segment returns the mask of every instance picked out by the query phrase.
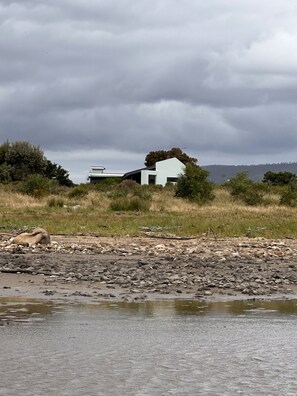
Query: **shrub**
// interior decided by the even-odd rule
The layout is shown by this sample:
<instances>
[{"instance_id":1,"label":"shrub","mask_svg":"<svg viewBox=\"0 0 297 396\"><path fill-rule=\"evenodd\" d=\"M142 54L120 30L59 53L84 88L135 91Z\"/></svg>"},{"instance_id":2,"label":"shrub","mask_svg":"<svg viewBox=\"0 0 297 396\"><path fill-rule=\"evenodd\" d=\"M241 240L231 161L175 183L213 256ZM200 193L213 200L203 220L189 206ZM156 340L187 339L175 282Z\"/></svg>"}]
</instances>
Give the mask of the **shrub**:
<instances>
[{"instance_id":1,"label":"shrub","mask_svg":"<svg viewBox=\"0 0 297 396\"><path fill-rule=\"evenodd\" d=\"M231 179L225 184L229 191L232 196L241 200L248 205L258 205L263 203L263 193L266 187L261 184L253 182L248 176L248 172L239 172L235 177Z\"/></svg>"},{"instance_id":2,"label":"shrub","mask_svg":"<svg viewBox=\"0 0 297 396\"><path fill-rule=\"evenodd\" d=\"M47 203L47 206L51 208L62 207L63 207L65 203L63 199L61 198L59 198L53 197L49 199Z\"/></svg>"},{"instance_id":3,"label":"shrub","mask_svg":"<svg viewBox=\"0 0 297 396\"><path fill-rule=\"evenodd\" d=\"M32 174L27 177L26 181L22 183L20 190L21 192L26 194L31 195L37 198L47 195L51 193L51 190L55 188L57 184L57 182L50 180L47 178L38 174Z\"/></svg>"},{"instance_id":4,"label":"shrub","mask_svg":"<svg viewBox=\"0 0 297 396\"><path fill-rule=\"evenodd\" d=\"M12 181L11 172L11 166L5 163L0 165L0 183L8 183Z\"/></svg>"},{"instance_id":5,"label":"shrub","mask_svg":"<svg viewBox=\"0 0 297 396\"><path fill-rule=\"evenodd\" d=\"M176 186L176 196L179 197L186 198L197 203L201 204L205 203L214 199L213 188L213 184L207 180L208 175L208 171L203 169L200 167L191 163L188 163L185 168L185 171L183 175L179 176Z\"/></svg>"},{"instance_id":6,"label":"shrub","mask_svg":"<svg viewBox=\"0 0 297 396\"><path fill-rule=\"evenodd\" d=\"M226 184L226 186L230 192L231 196L242 198L252 186L253 185L253 181L248 177L248 173L246 172L238 172L236 176L230 179Z\"/></svg>"},{"instance_id":7,"label":"shrub","mask_svg":"<svg viewBox=\"0 0 297 396\"><path fill-rule=\"evenodd\" d=\"M115 198L132 197L137 197L142 199L143 200L150 201L152 197L151 194L150 190L150 186L145 185L143 186L139 185L139 184L132 180L125 180L119 184L114 191L110 194L110 198L117 199Z\"/></svg>"},{"instance_id":8,"label":"shrub","mask_svg":"<svg viewBox=\"0 0 297 396\"><path fill-rule=\"evenodd\" d=\"M111 202L110 205L110 209L114 211L148 211L150 207L150 202L143 200L139 197L133 196L135 197L128 198L130 197L124 197L118 198Z\"/></svg>"},{"instance_id":9,"label":"shrub","mask_svg":"<svg viewBox=\"0 0 297 396\"><path fill-rule=\"evenodd\" d=\"M297 205L297 183L295 182L288 184L288 186L282 190L280 197L280 204L283 205L292 207L296 207Z\"/></svg>"},{"instance_id":10,"label":"shrub","mask_svg":"<svg viewBox=\"0 0 297 396\"><path fill-rule=\"evenodd\" d=\"M68 196L71 199L79 199L85 197L88 193L88 187L87 187L83 185L80 185L73 188L69 191Z\"/></svg>"},{"instance_id":11,"label":"shrub","mask_svg":"<svg viewBox=\"0 0 297 396\"><path fill-rule=\"evenodd\" d=\"M124 211L145 211L149 210L152 197L149 186L142 186L132 180L125 180L119 184L110 196L112 199L110 206L111 210Z\"/></svg>"},{"instance_id":12,"label":"shrub","mask_svg":"<svg viewBox=\"0 0 297 396\"><path fill-rule=\"evenodd\" d=\"M134 194L134 192L138 189L139 185L139 184L132 180L125 180L116 186L116 188L110 193L109 197L112 198L116 198L125 197L129 195L127 194Z\"/></svg>"},{"instance_id":13,"label":"shrub","mask_svg":"<svg viewBox=\"0 0 297 396\"><path fill-rule=\"evenodd\" d=\"M170 191L172 192L176 191L176 185L173 183L167 182L164 187L164 188L166 191Z\"/></svg>"},{"instance_id":14,"label":"shrub","mask_svg":"<svg viewBox=\"0 0 297 396\"><path fill-rule=\"evenodd\" d=\"M101 191L109 191L113 189L118 186L121 182L121 179L117 178L108 178L92 185L93 187L94 185L94 190Z\"/></svg>"},{"instance_id":15,"label":"shrub","mask_svg":"<svg viewBox=\"0 0 297 396\"><path fill-rule=\"evenodd\" d=\"M153 185L151 190L151 186L145 185L142 186L138 185L138 186L133 193L133 197L137 197L145 201L150 201L152 200L152 196L151 191L154 190L155 185L154 187Z\"/></svg>"},{"instance_id":16,"label":"shrub","mask_svg":"<svg viewBox=\"0 0 297 396\"><path fill-rule=\"evenodd\" d=\"M250 189L248 189L242 197L242 199L247 205L254 206L259 205L263 203L263 194L257 187L257 185L252 185Z\"/></svg>"}]
</instances>

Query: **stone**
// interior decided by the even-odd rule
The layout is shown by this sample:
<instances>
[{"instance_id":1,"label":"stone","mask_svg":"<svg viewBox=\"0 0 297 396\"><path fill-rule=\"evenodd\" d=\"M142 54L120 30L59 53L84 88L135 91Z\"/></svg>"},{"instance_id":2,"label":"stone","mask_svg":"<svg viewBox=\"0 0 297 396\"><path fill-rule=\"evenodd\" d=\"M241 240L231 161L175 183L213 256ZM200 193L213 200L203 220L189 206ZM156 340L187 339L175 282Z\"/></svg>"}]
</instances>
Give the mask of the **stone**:
<instances>
[{"instance_id":1,"label":"stone","mask_svg":"<svg viewBox=\"0 0 297 396\"><path fill-rule=\"evenodd\" d=\"M32 246L38 244L43 244L45 245L50 243L50 237L46 230L42 228L36 228L30 233L26 232L22 233L11 239L11 244L13 244L25 246Z\"/></svg>"}]
</instances>

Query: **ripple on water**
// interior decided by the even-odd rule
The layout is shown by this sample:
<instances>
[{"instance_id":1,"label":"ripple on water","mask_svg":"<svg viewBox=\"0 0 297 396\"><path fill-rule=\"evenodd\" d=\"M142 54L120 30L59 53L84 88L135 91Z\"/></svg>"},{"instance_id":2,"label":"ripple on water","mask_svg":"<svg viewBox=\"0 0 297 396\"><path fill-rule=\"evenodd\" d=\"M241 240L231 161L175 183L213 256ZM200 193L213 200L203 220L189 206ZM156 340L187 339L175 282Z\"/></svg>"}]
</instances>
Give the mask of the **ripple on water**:
<instances>
[{"instance_id":1,"label":"ripple on water","mask_svg":"<svg viewBox=\"0 0 297 396\"><path fill-rule=\"evenodd\" d=\"M1 318L13 311L12 325L2 326L0 341L0 365L1 373L0 394L41 395L145 395L235 395L239 394L254 395L264 394L275 395L297 395L297 384L296 301L289 304L285 302L246 304L239 302L218 303L180 302L173 301L136 304L104 304L88 306L59 306L28 301L28 305L8 304L0 308Z\"/></svg>"}]
</instances>

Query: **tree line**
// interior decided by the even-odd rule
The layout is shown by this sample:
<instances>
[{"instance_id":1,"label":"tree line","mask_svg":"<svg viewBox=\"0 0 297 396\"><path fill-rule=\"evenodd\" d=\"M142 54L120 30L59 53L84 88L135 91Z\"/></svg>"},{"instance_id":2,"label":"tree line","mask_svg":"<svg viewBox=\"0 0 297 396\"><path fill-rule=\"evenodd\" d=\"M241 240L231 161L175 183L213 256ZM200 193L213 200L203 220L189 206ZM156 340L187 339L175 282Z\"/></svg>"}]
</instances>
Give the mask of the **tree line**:
<instances>
[{"instance_id":1,"label":"tree line","mask_svg":"<svg viewBox=\"0 0 297 396\"><path fill-rule=\"evenodd\" d=\"M22 191L29 194L41 195L45 192L50 193L55 185L70 187L75 186L69 177L69 173L59 165L48 160L39 146L35 146L28 142L24 141L17 141L12 143L6 140L0 147L0 183L23 182ZM240 172L234 177L222 185L229 191L231 196L244 202L249 205L260 205L265 203L264 195L270 187L275 188L280 188L280 203L286 205L293 206L297 206L297 175L291 172L275 172L269 171L264 174L262 182L255 182L250 179L247 172ZM180 149L175 147L168 150L150 151L145 158L145 166L152 166L158 161L175 157L185 164L185 169L183 174L178 177L177 182L174 188L176 196L201 204L209 202L214 199L214 185L208 178L209 172L197 164L197 159L189 156ZM78 187L73 193L81 192Z\"/></svg>"},{"instance_id":2,"label":"tree line","mask_svg":"<svg viewBox=\"0 0 297 396\"><path fill-rule=\"evenodd\" d=\"M7 139L0 147L0 183L6 183L27 180L28 176L33 175L38 175L47 179L55 181L62 186L72 187L73 183L69 177L69 172L64 169L59 165L48 160L45 156L42 149L38 146L33 145L26 141L9 142Z\"/></svg>"}]
</instances>

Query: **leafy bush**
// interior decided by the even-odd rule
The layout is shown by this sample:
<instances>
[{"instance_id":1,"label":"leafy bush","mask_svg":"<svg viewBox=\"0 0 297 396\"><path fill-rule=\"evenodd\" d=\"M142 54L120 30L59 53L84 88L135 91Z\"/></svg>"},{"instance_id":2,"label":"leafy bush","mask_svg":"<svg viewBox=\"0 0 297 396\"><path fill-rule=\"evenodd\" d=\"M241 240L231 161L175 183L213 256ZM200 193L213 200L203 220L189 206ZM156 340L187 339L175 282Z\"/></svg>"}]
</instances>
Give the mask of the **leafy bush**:
<instances>
[{"instance_id":1,"label":"leafy bush","mask_svg":"<svg viewBox=\"0 0 297 396\"><path fill-rule=\"evenodd\" d=\"M73 188L69 191L68 196L71 199L79 199L85 197L88 193L88 187L84 185L79 185Z\"/></svg>"},{"instance_id":2,"label":"leafy bush","mask_svg":"<svg viewBox=\"0 0 297 396\"><path fill-rule=\"evenodd\" d=\"M8 183L12 181L11 172L12 174L12 167L9 165L5 163L4 163L0 165L0 183Z\"/></svg>"},{"instance_id":3,"label":"leafy bush","mask_svg":"<svg viewBox=\"0 0 297 396\"><path fill-rule=\"evenodd\" d=\"M132 198L133 197L137 197L141 199L146 201L150 201L152 198L150 190L150 186L143 185L143 186L139 185L139 184L132 180L125 180L119 184L114 191L110 194L110 198L114 199L119 198L128 197Z\"/></svg>"},{"instance_id":4,"label":"leafy bush","mask_svg":"<svg viewBox=\"0 0 297 396\"><path fill-rule=\"evenodd\" d=\"M263 203L263 193L266 187L261 184L253 182L248 176L248 172L239 172L235 177L231 179L225 184L229 191L232 196L241 200L248 205L258 205Z\"/></svg>"},{"instance_id":5,"label":"leafy bush","mask_svg":"<svg viewBox=\"0 0 297 396\"><path fill-rule=\"evenodd\" d=\"M261 205L263 202L263 194L259 189L255 183L254 185L252 185L250 189L246 191L244 195L242 196L242 200L248 205L252 206Z\"/></svg>"},{"instance_id":6,"label":"leafy bush","mask_svg":"<svg viewBox=\"0 0 297 396\"><path fill-rule=\"evenodd\" d=\"M93 184L94 188L94 190L100 191L104 191L103 192L112 190L118 186L121 182L121 179L117 178L108 178L106 179L101 181L97 183Z\"/></svg>"},{"instance_id":7,"label":"leafy bush","mask_svg":"<svg viewBox=\"0 0 297 396\"><path fill-rule=\"evenodd\" d=\"M139 197L135 196L131 197L125 197L117 198L110 203L110 209L114 211L148 211L150 208L150 202L148 201L143 200Z\"/></svg>"},{"instance_id":8,"label":"leafy bush","mask_svg":"<svg viewBox=\"0 0 297 396\"><path fill-rule=\"evenodd\" d=\"M110 196L112 199L110 206L111 210L120 211L148 211L150 207L151 200L152 198L149 186L142 186L132 180L125 180L119 184Z\"/></svg>"},{"instance_id":9,"label":"leafy bush","mask_svg":"<svg viewBox=\"0 0 297 396\"><path fill-rule=\"evenodd\" d=\"M151 186L146 185L140 186L139 184L139 187L133 192L133 196L137 197L145 201L151 201L152 199L152 197L151 190L155 190L154 189L155 186L152 186L152 189L151 188Z\"/></svg>"},{"instance_id":10,"label":"leafy bush","mask_svg":"<svg viewBox=\"0 0 297 396\"><path fill-rule=\"evenodd\" d=\"M168 182L167 182L164 187L165 190L173 192L176 191L176 185L174 183Z\"/></svg>"},{"instance_id":11,"label":"leafy bush","mask_svg":"<svg viewBox=\"0 0 297 396\"><path fill-rule=\"evenodd\" d=\"M32 174L27 177L26 181L23 182L21 187L20 190L21 192L26 194L31 195L37 198L47 195L51 193L53 189L55 189L58 183L38 174Z\"/></svg>"},{"instance_id":12,"label":"leafy bush","mask_svg":"<svg viewBox=\"0 0 297 396\"><path fill-rule=\"evenodd\" d=\"M283 205L292 207L296 207L297 205L297 183L295 182L288 184L288 186L282 190L280 197L280 204Z\"/></svg>"},{"instance_id":13,"label":"leafy bush","mask_svg":"<svg viewBox=\"0 0 297 396\"><path fill-rule=\"evenodd\" d=\"M140 186L138 183L133 180L128 179L123 181L117 186L117 191L129 192L133 192L137 190Z\"/></svg>"},{"instance_id":14,"label":"leafy bush","mask_svg":"<svg viewBox=\"0 0 297 396\"><path fill-rule=\"evenodd\" d=\"M213 188L213 184L207 180L208 175L208 171L198 166L191 163L188 163L185 168L185 171L183 175L179 176L176 186L176 196L179 197L186 198L197 203L201 204L205 203L214 199Z\"/></svg>"},{"instance_id":15,"label":"leafy bush","mask_svg":"<svg viewBox=\"0 0 297 396\"><path fill-rule=\"evenodd\" d=\"M236 176L230 179L226 184L226 186L230 192L231 196L242 198L253 185L253 181L248 177L248 173L246 172L238 172Z\"/></svg>"}]
</instances>

